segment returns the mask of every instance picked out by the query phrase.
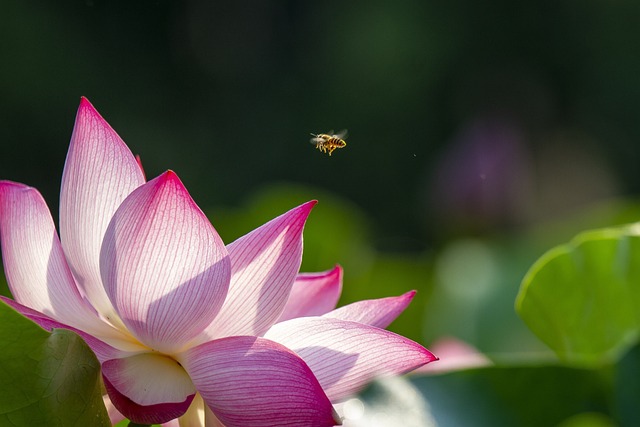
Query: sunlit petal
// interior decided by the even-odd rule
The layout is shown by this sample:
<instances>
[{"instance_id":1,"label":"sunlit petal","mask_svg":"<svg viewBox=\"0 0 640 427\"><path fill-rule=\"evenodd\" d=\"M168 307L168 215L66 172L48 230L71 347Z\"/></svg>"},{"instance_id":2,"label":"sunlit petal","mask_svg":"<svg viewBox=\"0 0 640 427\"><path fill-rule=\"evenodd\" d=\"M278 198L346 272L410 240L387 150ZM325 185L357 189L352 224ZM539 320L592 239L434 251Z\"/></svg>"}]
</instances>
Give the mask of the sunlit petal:
<instances>
[{"instance_id":1,"label":"sunlit petal","mask_svg":"<svg viewBox=\"0 0 640 427\"><path fill-rule=\"evenodd\" d=\"M278 342L295 351L309 366L332 401L337 401L355 392L375 377L386 375L402 374L435 360L436 357L420 345L408 339L385 330L354 322L322 317L309 317L294 319L276 324L265 334L265 338Z\"/></svg>"},{"instance_id":2,"label":"sunlit petal","mask_svg":"<svg viewBox=\"0 0 640 427\"><path fill-rule=\"evenodd\" d=\"M0 235L5 274L12 294L16 301L63 323L82 328L90 333L112 329L99 319L95 310L80 294L66 261L49 211L44 200L38 191L28 186L7 181L0 181Z\"/></svg>"},{"instance_id":3,"label":"sunlit petal","mask_svg":"<svg viewBox=\"0 0 640 427\"><path fill-rule=\"evenodd\" d=\"M237 335L250 335L259 336L279 318L284 308L300 266L302 254L302 233L305 222L316 201L311 201L297 207L274 219L227 246L231 260L232 274L228 296L220 313L207 330L207 338Z\"/></svg>"},{"instance_id":4,"label":"sunlit petal","mask_svg":"<svg viewBox=\"0 0 640 427\"><path fill-rule=\"evenodd\" d=\"M175 173L168 171L134 191L123 203L115 214L106 234L102 254L102 274L108 295L127 328L146 344L156 350L170 353L179 349L207 326L218 312L226 296L230 275L229 257L222 241L203 213L191 198Z\"/></svg>"},{"instance_id":5,"label":"sunlit petal","mask_svg":"<svg viewBox=\"0 0 640 427\"><path fill-rule=\"evenodd\" d=\"M131 191L144 183L143 173L131 152L118 135L86 99L82 98L79 107L63 174L60 201L60 232L62 244L72 270L81 288L98 311L106 316L113 316L112 307L104 291L100 276L99 259L100 250L106 228L114 212Z\"/></svg>"}]
</instances>

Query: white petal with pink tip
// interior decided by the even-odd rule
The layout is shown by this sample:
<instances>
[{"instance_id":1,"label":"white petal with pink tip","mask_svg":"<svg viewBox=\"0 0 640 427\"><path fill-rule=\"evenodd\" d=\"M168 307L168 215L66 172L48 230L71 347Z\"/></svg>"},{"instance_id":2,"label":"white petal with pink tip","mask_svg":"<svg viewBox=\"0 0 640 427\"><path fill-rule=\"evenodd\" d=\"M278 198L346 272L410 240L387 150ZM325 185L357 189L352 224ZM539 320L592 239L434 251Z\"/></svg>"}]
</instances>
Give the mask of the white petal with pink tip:
<instances>
[{"instance_id":1,"label":"white petal with pink tip","mask_svg":"<svg viewBox=\"0 0 640 427\"><path fill-rule=\"evenodd\" d=\"M20 184L0 180L0 233L5 273L13 296L18 302L63 323L83 329L90 333L105 333L112 329L98 318L96 311L80 294L67 264L49 211L42 197L36 189Z\"/></svg>"},{"instance_id":2,"label":"white petal with pink tip","mask_svg":"<svg viewBox=\"0 0 640 427\"><path fill-rule=\"evenodd\" d=\"M62 244L72 270L79 285L97 310L106 317L113 317L114 313L103 287L100 274L99 256L104 234L111 217L123 200L136 188L145 182L143 174L130 150L112 128L86 99L82 98L78 111L63 174L60 201L60 232Z\"/></svg>"},{"instance_id":3,"label":"white petal with pink tip","mask_svg":"<svg viewBox=\"0 0 640 427\"><path fill-rule=\"evenodd\" d=\"M227 291L230 275L229 256L220 238L205 216L193 201L175 173L169 171L138 188L125 200L115 214L107 230L101 256L102 275L108 296L128 329L144 343L155 350L170 353L178 351L208 325L222 306Z\"/></svg>"},{"instance_id":4,"label":"white petal with pink tip","mask_svg":"<svg viewBox=\"0 0 640 427\"><path fill-rule=\"evenodd\" d=\"M350 395L377 376L402 374L437 359L430 352L415 342L385 330L354 322L321 317L308 317L295 319L276 324L265 334L265 338L278 342L295 351L309 366L332 401L337 401Z\"/></svg>"},{"instance_id":5,"label":"white petal with pink tip","mask_svg":"<svg viewBox=\"0 0 640 427\"><path fill-rule=\"evenodd\" d=\"M300 266L302 255L302 231L309 212L316 202L311 201L293 209L265 224L227 246L231 260L232 274L228 296L220 313L201 338L200 343L213 338L236 335L247 335L260 336L281 316Z\"/></svg>"}]
</instances>

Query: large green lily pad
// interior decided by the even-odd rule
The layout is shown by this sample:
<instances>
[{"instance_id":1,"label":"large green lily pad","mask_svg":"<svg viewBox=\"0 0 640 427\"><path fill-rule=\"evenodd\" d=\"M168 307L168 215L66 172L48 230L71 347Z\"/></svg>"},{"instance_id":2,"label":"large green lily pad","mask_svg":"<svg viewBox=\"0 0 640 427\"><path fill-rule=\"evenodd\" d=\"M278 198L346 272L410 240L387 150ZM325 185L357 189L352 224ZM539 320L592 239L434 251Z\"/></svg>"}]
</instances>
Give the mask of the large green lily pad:
<instances>
[{"instance_id":1,"label":"large green lily pad","mask_svg":"<svg viewBox=\"0 0 640 427\"><path fill-rule=\"evenodd\" d=\"M85 426L108 427L110 423L101 396L100 367L95 355L78 335L68 330L56 329L49 333L5 304L0 301L0 426L52 426L56 427Z\"/></svg>"}]
</instances>

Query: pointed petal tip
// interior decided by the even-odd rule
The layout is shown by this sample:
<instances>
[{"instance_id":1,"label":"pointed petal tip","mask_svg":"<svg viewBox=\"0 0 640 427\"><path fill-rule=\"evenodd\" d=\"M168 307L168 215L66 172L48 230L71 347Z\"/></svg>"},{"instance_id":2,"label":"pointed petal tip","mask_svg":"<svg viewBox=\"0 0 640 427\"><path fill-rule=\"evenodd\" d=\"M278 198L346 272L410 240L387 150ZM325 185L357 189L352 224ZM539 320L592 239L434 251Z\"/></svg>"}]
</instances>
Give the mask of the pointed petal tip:
<instances>
[{"instance_id":1,"label":"pointed petal tip","mask_svg":"<svg viewBox=\"0 0 640 427\"><path fill-rule=\"evenodd\" d=\"M194 206L196 206L199 211L200 209L193 200L184 184L175 171L169 169L149 182L154 181L156 188L161 188L170 187L175 189L178 193L187 195L188 199L190 199Z\"/></svg>"},{"instance_id":2,"label":"pointed petal tip","mask_svg":"<svg viewBox=\"0 0 640 427\"><path fill-rule=\"evenodd\" d=\"M166 185L174 182L178 184L179 186L183 186L180 180L175 173L171 170L166 170L166 171L157 176L146 183L153 187L162 187Z\"/></svg>"},{"instance_id":3,"label":"pointed petal tip","mask_svg":"<svg viewBox=\"0 0 640 427\"><path fill-rule=\"evenodd\" d=\"M314 206L317 204L317 200L313 200L306 202L294 208L290 211L293 214L299 215L299 217L305 221L306 221L306 219L309 215Z\"/></svg>"},{"instance_id":4,"label":"pointed petal tip","mask_svg":"<svg viewBox=\"0 0 640 427\"><path fill-rule=\"evenodd\" d=\"M409 372L414 370L419 369L428 364L436 361L441 360L437 356L425 347L417 342L413 342L415 349L419 352L422 359L421 362L423 363L416 363L416 366L412 368Z\"/></svg>"},{"instance_id":5,"label":"pointed petal tip","mask_svg":"<svg viewBox=\"0 0 640 427\"><path fill-rule=\"evenodd\" d=\"M76 122L74 128L74 134L78 126L82 129L88 126L91 133L95 133L99 129L102 129L106 131L122 143L126 148L126 146L112 126L108 123L102 115L86 97L82 96L80 102L76 115ZM72 133L72 142L75 136ZM97 129L93 128L96 124L98 127ZM101 138L105 138L104 134ZM127 146L127 151L129 151Z\"/></svg>"},{"instance_id":6,"label":"pointed petal tip","mask_svg":"<svg viewBox=\"0 0 640 427\"><path fill-rule=\"evenodd\" d=\"M97 123L101 128L105 129L119 137L115 131L107 121L103 117L100 113L86 97L82 96L80 102L76 115L76 122L74 128L74 134L77 130L81 130L87 128L95 132L93 128ZM72 141L74 140L74 136L72 133Z\"/></svg>"},{"instance_id":7,"label":"pointed petal tip","mask_svg":"<svg viewBox=\"0 0 640 427\"><path fill-rule=\"evenodd\" d=\"M333 276L337 276L341 277L343 275L344 271L343 267L339 264L336 264L332 270L331 269L329 275Z\"/></svg>"},{"instance_id":8,"label":"pointed petal tip","mask_svg":"<svg viewBox=\"0 0 640 427\"><path fill-rule=\"evenodd\" d=\"M425 364L440 360L439 357L438 357L430 351L425 348L424 349L424 355L426 360Z\"/></svg>"},{"instance_id":9,"label":"pointed petal tip","mask_svg":"<svg viewBox=\"0 0 640 427\"><path fill-rule=\"evenodd\" d=\"M310 214L309 213L317 203L317 200L311 200L309 201L304 203L295 208L292 209L292 211L298 211L305 214L306 215Z\"/></svg>"},{"instance_id":10,"label":"pointed petal tip","mask_svg":"<svg viewBox=\"0 0 640 427\"><path fill-rule=\"evenodd\" d=\"M327 271L326 276L327 278L331 278L332 280L337 281L341 284L344 271L343 267L339 264L335 264L335 266L331 269Z\"/></svg>"},{"instance_id":11,"label":"pointed petal tip","mask_svg":"<svg viewBox=\"0 0 640 427\"><path fill-rule=\"evenodd\" d=\"M97 112L97 111L90 101L84 96L81 96L78 111L84 110L88 110L92 111Z\"/></svg>"},{"instance_id":12,"label":"pointed petal tip","mask_svg":"<svg viewBox=\"0 0 640 427\"><path fill-rule=\"evenodd\" d=\"M344 272L344 271L343 267L339 264L335 264L333 268L325 272L326 278L327 278L335 282L337 282L341 292L342 287L342 283Z\"/></svg>"},{"instance_id":13,"label":"pointed petal tip","mask_svg":"<svg viewBox=\"0 0 640 427\"><path fill-rule=\"evenodd\" d=\"M174 182L178 183L182 186L184 186L175 171L168 169L157 178L158 180L164 182L162 183Z\"/></svg>"}]
</instances>

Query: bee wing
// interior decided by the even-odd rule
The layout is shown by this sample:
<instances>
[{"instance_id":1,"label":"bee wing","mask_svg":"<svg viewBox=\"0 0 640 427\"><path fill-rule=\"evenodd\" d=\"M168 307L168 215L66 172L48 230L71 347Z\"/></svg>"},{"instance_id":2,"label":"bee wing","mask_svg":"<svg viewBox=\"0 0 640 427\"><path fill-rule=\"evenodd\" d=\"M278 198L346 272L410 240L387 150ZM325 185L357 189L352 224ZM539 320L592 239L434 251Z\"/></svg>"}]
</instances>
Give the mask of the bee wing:
<instances>
[{"instance_id":1,"label":"bee wing","mask_svg":"<svg viewBox=\"0 0 640 427\"><path fill-rule=\"evenodd\" d=\"M323 141L323 139L314 134L310 134L313 135L313 138L310 139L310 143L312 144L316 144Z\"/></svg>"},{"instance_id":2,"label":"bee wing","mask_svg":"<svg viewBox=\"0 0 640 427\"><path fill-rule=\"evenodd\" d=\"M336 134L334 136L340 139L346 139L348 133L347 129L344 129L342 130Z\"/></svg>"}]
</instances>

